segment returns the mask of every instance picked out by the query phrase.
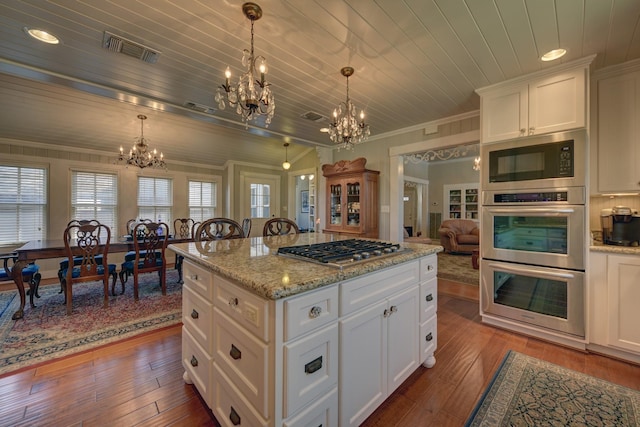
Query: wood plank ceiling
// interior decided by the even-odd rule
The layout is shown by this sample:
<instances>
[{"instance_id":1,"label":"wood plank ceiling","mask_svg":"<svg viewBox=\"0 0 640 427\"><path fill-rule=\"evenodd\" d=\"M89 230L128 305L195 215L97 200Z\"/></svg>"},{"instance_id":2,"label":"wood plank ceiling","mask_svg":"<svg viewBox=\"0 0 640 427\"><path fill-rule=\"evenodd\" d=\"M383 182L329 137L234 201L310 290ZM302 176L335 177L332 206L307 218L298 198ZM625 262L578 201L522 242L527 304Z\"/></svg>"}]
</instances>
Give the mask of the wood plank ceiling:
<instances>
[{"instance_id":1,"label":"wood plank ceiling","mask_svg":"<svg viewBox=\"0 0 640 427\"><path fill-rule=\"evenodd\" d=\"M315 146L332 146L327 135L319 131L328 121L315 122L300 117L310 111L328 117L345 95L345 81L339 70L348 64L357 70L350 80L350 94L357 107L365 109L373 137L480 108L475 89L556 65L538 61L542 53L560 46L569 50L562 63L597 53L594 70L640 58L640 0L260 0L264 15L255 24L255 51L268 59L270 80L276 99L276 114L268 130L260 122L246 130L233 109L218 110L213 97L228 65L238 76L242 49L249 47L250 23L241 11L242 0L2 0L0 14L0 137L116 153L120 145L128 146L139 133L138 113L146 114L145 135L170 160L219 166L231 159L276 166L282 162L284 141L290 141L289 158L294 160ZM105 30L162 52L156 63L151 64L101 48ZM26 36L24 26L46 29L63 39L60 45L45 45ZM212 108L205 114L184 107L187 101Z\"/></svg>"}]
</instances>

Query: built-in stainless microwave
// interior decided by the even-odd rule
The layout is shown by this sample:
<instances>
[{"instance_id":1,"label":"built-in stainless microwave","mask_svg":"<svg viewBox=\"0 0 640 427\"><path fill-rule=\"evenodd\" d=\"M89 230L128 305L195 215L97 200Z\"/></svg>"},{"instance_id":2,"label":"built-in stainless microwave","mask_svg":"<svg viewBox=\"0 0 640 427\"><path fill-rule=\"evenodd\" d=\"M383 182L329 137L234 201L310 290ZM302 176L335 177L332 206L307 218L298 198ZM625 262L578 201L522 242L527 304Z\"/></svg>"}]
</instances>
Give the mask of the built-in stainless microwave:
<instances>
[{"instance_id":1,"label":"built-in stainless microwave","mask_svg":"<svg viewBox=\"0 0 640 427\"><path fill-rule=\"evenodd\" d=\"M586 155L586 131L582 129L573 131L526 137L481 146L481 158L484 165L481 169L483 190L500 190L536 188L573 187L585 187Z\"/></svg>"}]
</instances>

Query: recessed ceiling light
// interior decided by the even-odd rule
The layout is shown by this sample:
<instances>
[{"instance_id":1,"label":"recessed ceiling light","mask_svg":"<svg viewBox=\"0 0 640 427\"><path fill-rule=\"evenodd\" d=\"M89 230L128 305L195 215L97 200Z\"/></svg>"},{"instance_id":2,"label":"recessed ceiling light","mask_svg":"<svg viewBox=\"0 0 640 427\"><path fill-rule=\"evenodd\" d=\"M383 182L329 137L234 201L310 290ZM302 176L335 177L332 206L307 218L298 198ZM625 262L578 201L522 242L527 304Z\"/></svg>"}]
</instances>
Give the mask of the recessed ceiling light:
<instances>
[{"instance_id":1,"label":"recessed ceiling light","mask_svg":"<svg viewBox=\"0 0 640 427\"><path fill-rule=\"evenodd\" d=\"M37 40L50 44L60 44L60 39L54 35L46 31L41 29L24 27L23 29L25 33Z\"/></svg>"},{"instance_id":2,"label":"recessed ceiling light","mask_svg":"<svg viewBox=\"0 0 640 427\"><path fill-rule=\"evenodd\" d=\"M329 132L329 128L323 127L325 128L320 128L320 132L327 133Z\"/></svg>"},{"instance_id":3,"label":"recessed ceiling light","mask_svg":"<svg viewBox=\"0 0 640 427\"><path fill-rule=\"evenodd\" d=\"M567 51L565 50L567 49L558 48L560 49L555 49L548 52L544 54L541 58L542 61L552 61L557 59L565 55Z\"/></svg>"}]
</instances>

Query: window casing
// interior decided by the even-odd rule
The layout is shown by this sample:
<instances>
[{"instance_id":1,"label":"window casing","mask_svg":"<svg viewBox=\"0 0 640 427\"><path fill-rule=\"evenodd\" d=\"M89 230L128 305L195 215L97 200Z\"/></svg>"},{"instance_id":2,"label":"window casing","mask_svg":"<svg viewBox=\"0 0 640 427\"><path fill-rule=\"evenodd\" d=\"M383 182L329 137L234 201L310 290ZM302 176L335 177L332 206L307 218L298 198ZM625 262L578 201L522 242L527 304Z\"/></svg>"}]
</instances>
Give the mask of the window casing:
<instances>
[{"instance_id":1,"label":"window casing","mask_svg":"<svg viewBox=\"0 0 640 427\"><path fill-rule=\"evenodd\" d=\"M201 222L207 219L216 217L217 207L217 183L213 182L200 181L190 180L188 183L188 189L189 217L193 219L196 222Z\"/></svg>"},{"instance_id":2,"label":"window casing","mask_svg":"<svg viewBox=\"0 0 640 427\"><path fill-rule=\"evenodd\" d=\"M22 243L33 240L45 239L47 235L46 222L47 194L47 170L43 168L21 167L16 166L0 165L0 244L8 244Z\"/></svg>"},{"instance_id":3,"label":"window casing","mask_svg":"<svg viewBox=\"0 0 640 427\"><path fill-rule=\"evenodd\" d=\"M251 218L269 218L271 211L271 186L267 184L253 183L250 185L251 197L250 195Z\"/></svg>"},{"instance_id":4,"label":"window casing","mask_svg":"<svg viewBox=\"0 0 640 427\"><path fill-rule=\"evenodd\" d=\"M172 188L172 180L167 178L138 177L138 218L164 222L171 227L172 221L172 205L173 201Z\"/></svg>"},{"instance_id":5,"label":"window casing","mask_svg":"<svg viewBox=\"0 0 640 427\"><path fill-rule=\"evenodd\" d=\"M114 174L72 171L71 194L71 219L84 219L88 220L95 219L111 228L113 234L117 224L117 175Z\"/></svg>"}]
</instances>

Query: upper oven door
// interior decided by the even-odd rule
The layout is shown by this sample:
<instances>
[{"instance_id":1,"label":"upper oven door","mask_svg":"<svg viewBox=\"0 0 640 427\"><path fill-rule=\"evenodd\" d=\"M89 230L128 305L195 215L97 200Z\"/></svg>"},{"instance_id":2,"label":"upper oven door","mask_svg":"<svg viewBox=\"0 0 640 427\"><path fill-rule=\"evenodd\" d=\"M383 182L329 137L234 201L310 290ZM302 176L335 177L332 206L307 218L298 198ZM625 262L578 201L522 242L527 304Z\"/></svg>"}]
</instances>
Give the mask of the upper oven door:
<instances>
[{"instance_id":1,"label":"upper oven door","mask_svg":"<svg viewBox=\"0 0 640 427\"><path fill-rule=\"evenodd\" d=\"M497 190L543 188L549 188L562 186L575 187L585 186L586 158L585 154L586 146L586 135L584 130L574 131L527 137L493 144L481 145L481 157L484 165L481 169L483 190Z\"/></svg>"},{"instance_id":2,"label":"upper oven door","mask_svg":"<svg viewBox=\"0 0 640 427\"><path fill-rule=\"evenodd\" d=\"M578 270L584 270L584 239L585 209L583 205L543 206L483 206L482 213L481 255L483 259L506 261L535 265Z\"/></svg>"}]
</instances>

